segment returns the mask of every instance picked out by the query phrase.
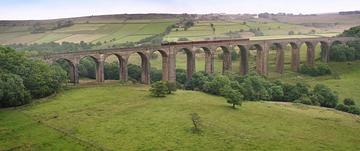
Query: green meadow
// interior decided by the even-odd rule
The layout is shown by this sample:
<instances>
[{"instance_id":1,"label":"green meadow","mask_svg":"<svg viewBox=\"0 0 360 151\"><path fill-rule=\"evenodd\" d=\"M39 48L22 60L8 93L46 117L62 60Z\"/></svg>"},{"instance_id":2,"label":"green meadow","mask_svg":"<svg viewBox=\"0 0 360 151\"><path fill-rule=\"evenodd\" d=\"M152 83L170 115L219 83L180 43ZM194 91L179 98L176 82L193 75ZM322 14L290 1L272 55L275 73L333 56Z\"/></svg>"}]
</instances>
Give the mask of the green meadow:
<instances>
[{"instance_id":1,"label":"green meadow","mask_svg":"<svg viewBox=\"0 0 360 151\"><path fill-rule=\"evenodd\" d=\"M49 98L40 100L28 106L14 109L0 109L0 150L285 150L355 150L359 150L360 117L330 109L287 103L257 102L245 102L238 110L233 110L226 102L224 98L193 91L178 91L173 95L163 98L156 98L149 96L148 87L140 85L130 86L113 84L91 86L81 86L67 90ZM197 134L192 133L191 113L197 113L202 120L201 133Z\"/></svg>"}]
</instances>

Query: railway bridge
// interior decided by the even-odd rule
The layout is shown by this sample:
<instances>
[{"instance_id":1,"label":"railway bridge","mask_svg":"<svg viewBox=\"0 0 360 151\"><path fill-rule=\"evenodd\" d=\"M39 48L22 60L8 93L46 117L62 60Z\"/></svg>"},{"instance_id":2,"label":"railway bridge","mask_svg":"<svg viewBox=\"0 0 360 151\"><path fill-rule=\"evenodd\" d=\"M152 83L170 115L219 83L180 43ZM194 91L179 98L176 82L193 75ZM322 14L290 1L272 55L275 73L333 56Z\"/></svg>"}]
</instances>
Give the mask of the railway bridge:
<instances>
[{"instance_id":1,"label":"railway bridge","mask_svg":"<svg viewBox=\"0 0 360 151\"><path fill-rule=\"evenodd\" d=\"M127 64L128 64L129 56L137 52L141 58L141 67L142 71L141 76L141 83L146 84L150 84L150 55L155 52L159 52L161 54L162 64L162 76L163 80L171 82L176 82L176 54L183 50L187 57L187 78L191 78L192 74L196 71L195 66L196 63L195 54L197 50L202 49L205 54L205 66L204 68L206 73L214 73L214 62L216 50L221 48L223 55L223 66L222 71L223 73L232 69L231 50L237 47L239 49L240 65L240 73L238 74L244 75L249 72L249 50L256 50L256 72L263 75L268 75L268 58L270 49L276 49L276 72L282 74L284 71L284 50L289 44L291 47L291 70L298 72L300 65L300 48L303 44L307 46L306 57L306 64L313 67L315 60L315 48L319 43L321 46L321 59L325 62L329 61L330 51L330 46L336 43L346 43L355 39L354 38L346 37L335 37L331 38L301 38L281 39L259 40L242 39L220 40L200 41L178 42L163 43L161 46L153 47L145 47L123 48L97 50L50 54L42 56L42 59L51 64L59 60L66 60L69 65L69 75L71 83L79 83L79 78L78 65L80 64L80 60L85 57L90 57L96 62L96 78L97 82L104 82L104 63L106 58L112 55L117 57L119 64L119 80L127 81L128 77Z\"/></svg>"}]
</instances>

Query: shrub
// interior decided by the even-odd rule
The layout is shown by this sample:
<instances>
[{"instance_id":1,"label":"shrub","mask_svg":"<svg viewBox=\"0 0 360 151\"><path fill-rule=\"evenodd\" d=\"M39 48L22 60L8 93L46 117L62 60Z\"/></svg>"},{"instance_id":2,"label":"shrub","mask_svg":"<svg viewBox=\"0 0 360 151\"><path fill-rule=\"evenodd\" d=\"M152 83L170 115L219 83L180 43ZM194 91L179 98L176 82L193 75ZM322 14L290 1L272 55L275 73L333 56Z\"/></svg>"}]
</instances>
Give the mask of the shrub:
<instances>
[{"instance_id":1,"label":"shrub","mask_svg":"<svg viewBox=\"0 0 360 151\"><path fill-rule=\"evenodd\" d=\"M0 71L0 107L10 107L23 105L29 103L31 97L29 91L27 91L20 76L14 74L2 73Z\"/></svg>"},{"instance_id":2,"label":"shrub","mask_svg":"<svg viewBox=\"0 0 360 151\"><path fill-rule=\"evenodd\" d=\"M283 101L293 101L298 99L304 95L308 95L309 94L309 90L308 88L309 86L303 83L298 83L294 86L289 84L284 84L283 87L284 93L284 97Z\"/></svg>"},{"instance_id":3,"label":"shrub","mask_svg":"<svg viewBox=\"0 0 360 151\"><path fill-rule=\"evenodd\" d=\"M310 98L306 95L304 95L298 99L293 102L295 103L299 103L309 105L313 105L313 103Z\"/></svg>"},{"instance_id":4,"label":"shrub","mask_svg":"<svg viewBox=\"0 0 360 151\"><path fill-rule=\"evenodd\" d=\"M191 115L191 118L193 125L192 131L193 133L197 133L201 132L201 123L200 116L196 113L191 113L193 114L189 114Z\"/></svg>"},{"instance_id":5,"label":"shrub","mask_svg":"<svg viewBox=\"0 0 360 151\"><path fill-rule=\"evenodd\" d=\"M166 83L168 90L168 94L172 94L170 93L177 91L177 87L176 83L168 82L166 82Z\"/></svg>"},{"instance_id":6,"label":"shrub","mask_svg":"<svg viewBox=\"0 0 360 151\"><path fill-rule=\"evenodd\" d=\"M331 46L330 50L331 52L330 56L330 60L340 62L348 61L352 61L356 59L355 52L356 52L354 48L349 46L345 44L337 44L332 46Z\"/></svg>"},{"instance_id":7,"label":"shrub","mask_svg":"<svg viewBox=\"0 0 360 151\"><path fill-rule=\"evenodd\" d=\"M345 98L347 99L343 99L345 100L343 101L345 105L352 106L350 105L355 105L355 101L350 98Z\"/></svg>"},{"instance_id":8,"label":"shrub","mask_svg":"<svg viewBox=\"0 0 360 151\"><path fill-rule=\"evenodd\" d=\"M226 86L229 86L230 84L230 79L226 76L221 75L217 76L213 79L210 81L205 82L204 87L205 88L203 88L205 92L216 95L221 95L221 91L220 90Z\"/></svg>"},{"instance_id":9,"label":"shrub","mask_svg":"<svg viewBox=\"0 0 360 151\"><path fill-rule=\"evenodd\" d=\"M345 112L349 112L349 106L343 104L339 104L334 108L337 110Z\"/></svg>"},{"instance_id":10,"label":"shrub","mask_svg":"<svg viewBox=\"0 0 360 151\"><path fill-rule=\"evenodd\" d=\"M204 84L210 80L207 74L203 72L197 72L193 74L192 78L185 83L185 89L190 90L195 90L199 91L204 89Z\"/></svg>"},{"instance_id":11,"label":"shrub","mask_svg":"<svg viewBox=\"0 0 360 151\"><path fill-rule=\"evenodd\" d=\"M355 37L360 37L360 26L356 26L349 29L350 30L345 30L342 35L342 36Z\"/></svg>"},{"instance_id":12,"label":"shrub","mask_svg":"<svg viewBox=\"0 0 360 151\"><path fill-rule=\"evenodd\" d=\"M271 86L269 90L270 92L271 100L274 101L282 101L284 97L284 93L283 89L281 85L274 85L276 86Z\"/></svg>"},{"instance_id":13,"label":"shrub","mask_svg":"<svg viewBox=\"0 0 360 151\"><path fill-rule=\"evenodd\" d=\"M19 84L20 89L22 84L30 94L32 98L39 98L48 96L52 94L61 89L63 85L67 80L67 73L59 66L54 65L52 66L40 61L31 60L25 57L24 54L17 52L10 48L6 48L0 47L0 69L3 74L10 74L5 79L13 79L15 84ZM20 97L20 102L23 102L21 95ZM14 77L15 74L19 77Z\"/></svg>"},{"instance_id":14,"label":"shrub","mask_svg":"<svg viewBox=\"0 0 360 151\"><path fill-rule=\"evenodd\" d=\"M354 105L352 105L351 107L350 105L348 112L353 114L360 115L360 108Z\"/></svg>"},{"instance_id":15,"label":"shrub","mask_svg":"<svg viewBox=\"0 0 360 151\"><path fill-rule=\"evenodd\" d=\"M318 64L313 67L309 66L304 64L305 65L301 65L300 69L300 73L312 76L319 76L328 75L332 73L330 67L326 64Z\"/></svg>"},{"instance_id":16,"label":"shrub","mask_svg":"<svg viewBox=\"0 0 360 151\"><path fill-rule=\"evenodd\" d=\"M167 88L166 82L162 81L158 81L152 84L151 85L150 91L152 96L159 97L163 97L167 94L169 93L168 86Z\"/></svg>"},{"instance_id":17,"label":"shrub","mask_svg":"<svg viewBox=\"0 0 360 151\"><path fill-rule=\"evenodd\" d=\"M329 88L324 85L320 84L317 84L314 88L311 99L312 99L312 102L317 102L323 107L335 108L337 104L338 98L338 96Z\"/></svg>"},{"instance_id":18,"label":"shrub","mask_svg":"<svg viewBox=\"0 0 360 151\"><path fill-rule=\"evenodd\" d=\"M228 85L223 88L222 87L221 94L221 95L225 97L227 101L227 103L232 104L232 106L235 110L237 104L238 105L241 106L243 98L243 95L238 91L233 89Z\"/></svg>"}]
</instances>

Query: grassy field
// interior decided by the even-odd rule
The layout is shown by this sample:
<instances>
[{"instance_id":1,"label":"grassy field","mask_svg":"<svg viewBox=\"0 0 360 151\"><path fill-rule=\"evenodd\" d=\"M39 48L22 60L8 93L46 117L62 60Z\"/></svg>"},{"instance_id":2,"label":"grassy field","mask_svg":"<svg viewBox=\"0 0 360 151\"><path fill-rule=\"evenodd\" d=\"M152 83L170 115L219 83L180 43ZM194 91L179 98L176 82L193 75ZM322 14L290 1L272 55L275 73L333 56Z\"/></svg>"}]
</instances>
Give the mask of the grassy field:
<instances>
[{"instance_id":1,"label":"grassy field","mask_svg":"<svg viewBox=\"0 0 360 151\"><path fill-rule=\"evenodd\" d=\"M141 20L123 20L116 22L112 22L109 20L106 22L94 23L90 22L90 23L77 22L72 26L59 29L55 30L48 31L44 33L38 34L30 34L32 26L16 26L12 27L6 26L0 26L0 44L27 43L38 43L55 42L60 43L65 41L79 43L80 41L97 43L95 42L105 42L110 45L113 44L131 42L136 42L142 39L161 33L165 31L167 27L177 22L176 18L172 19L163 19Z\"/></svg>"},{"instance_id":2,"label":"grassy field","mask_svg":"<svg viewBox=\"0 0 360 151\"><path fill-rule=\"evenodd\" d=\"M251 39L257 40L262 39L288 38L306 38L311 37L332 36L337 35L340 31L312 27L308 27L300 25L277 22L270 20L263 21L257 20L253 20L245 22L245 25L243 21L201 21L197 22L194 26L185 31L183 28L178 28L173 29L171 33L164 38L168 41L176 41L180 38L187 38L191 40L203 40L207 38L222 37L231 37L226 33L232 32L236 32L243 31L239 33L241 37L245 38L252 37ZM254 37L253 33L249 32L249 29L259 29L265 36ZM317 34L307 35L312 30L317 31ZM294 31L296 35L288 36L289 31ZM214 33L210 25L214 23L215 31Z\"/></svg>"},{"instance_id":3,"label":"grassy field","mask_svg":"<svg viewBox=\"0 0 360 151\"><path fill-rule=\"evenodd\" d=\"M44 33L36 34L30 34L33 28L30 23L25 24L5 25L0 25L0 44L26 43L65 42L74 42L79 43L80 41L91 42L105 42L110 46L121 43L132 42L136 42L148 37L164 32L166 28L178 22L179 18L174 16L171 18L152 18L146 19L145 15L142 19L137 18L126 19L122 17L118 18L116 16L102 16L79 18L74 20L75 25L55 30L50 30ZM187 38L190 40L200 40L216 38L226 38L239 37L255 39L294 38L321 37L327 37L336 36L344 30L352 26L357 25L358 20L356 16L337 16L334 18L329 18L322 24L329 25L325 27L314 26L318 24L314 18L320 17L308 16L304 16L299 20L295 20L291 17L283 18L278 18L278 21L267 19L257 19L237 20L225 19L211 20L196 20L194 26L185 31L183 28L173 28L171 32L163 38L167 41L176 41L180 38ZM264 35L255 37L255 33L248 31L251 29L259 30ZM44 26L51 26L47 21L43 21ZM294 31L295 35L288 36L289 31ZM308 34L312 30L316 30L316 34ZM213 24L215 28L214 33L210 25ZM334 24L336 21L336 26L332 26L327 24ZM229 32L233 32L233 35L229 35ZM312 21L316 24L312 25Z\"/></svg>"},{"instance_id":4,"label":"grassy field","mask_svg":"<svg viewBox=\"0 0 360 151\"><path fill-rule=\"evenodd\" d=\"M223 98L209 95L198 92L184 91L179 91L172 95L165 98L155 98L148 95L148 87L140 86L123 86L111 84L98 86L74 88L61 93L54 97L42 100L29 106L16 109L6 109L0 110L0 150L62 150L66 149L77 150L103 149L112 150L307 150L359 150L360 121L359 117L329 109L284 103L258 102L245 102L241 108L232 110ZM202 123L202 134L192 134L191 113L196 113L200 115Z\"/></svg>"}]
</instances>

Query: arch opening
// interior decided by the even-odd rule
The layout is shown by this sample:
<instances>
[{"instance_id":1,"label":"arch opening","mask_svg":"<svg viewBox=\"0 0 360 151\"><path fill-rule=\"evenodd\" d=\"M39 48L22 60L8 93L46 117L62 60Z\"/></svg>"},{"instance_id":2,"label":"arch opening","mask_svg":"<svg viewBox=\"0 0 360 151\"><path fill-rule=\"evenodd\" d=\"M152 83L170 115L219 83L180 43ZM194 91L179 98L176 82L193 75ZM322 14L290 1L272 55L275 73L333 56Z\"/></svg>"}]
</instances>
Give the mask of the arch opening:
<instances>
[{"instance_id":1,"label":"arch opening","mask_svg":"<svg viewBox=\"0 0 360 151\"><path fill-rule=\"evenodd\" d=\"M112 54L104 58L104 79L107 80L117 80L126 81L127 79L127 73L126 60L120 55L116 54Z\"/></svg>"},{"instance_id":2,"label":"arch opening","mask_svg":"<svg viewBox=\"0 0 360 151\"><path fill-rule=\"evenodd\" d=\"M100 71L104 69L100 67L100 63L99 62L95 57L91 56L85 56L80 59L78 67L79 69L80 83L90 83L99 82L103 82L103 73L104 72Z\"/></svg>"},{"instance_id":3,"label":"arch opening","mask_svg":"<svg viewBox=\"0 0 360 151\"><path fill-rule=\"evenodd\" d=\"M141 52L135 52L130 55L128 60L129 64L127 65L128 71L128 79L134 82L139 82L143 84L150 84L150 63L148 57L145 53Z\"/></svg>"},{"instance_id":4,"label":"arch opening","mask_svg":"<svg viewBox=\"0 0 360 151\"><path fill-rule=\"evenodd\" d=\"M235 60L239 62L235 63L237 64L235 65L239 67L233 67L233 71L237 73L240 73L240 75L244 75L248 74L249 70L249 55L248 51L245 46L241 45L237 45L234 47L237 56ZM232 58L234 58L233 56Z\"/></svg>"},{"instance_id":5,"label":"arch opening","mask_svg":"<svg viewBox=\"0 0 360 151\"><path fill-rule=\"evenodd\" d=\"M189 49L191 48L180 48L176 53L176 78L179 83L184 83L187 81L185 80L191 79L191 78L193 74L196 70L195 63L195 57L194 53Z\"/></svg>"},{"instance_id":6,"label":"arch opening","mask_svg":"<svg viewBox=\"0 0 360 151\"><path fill-rule=\"evenodd\" d=\"M163 50L157 50L150 53L150 62L152 66L151 67L150 72L151 82L162 81L160 80L167 81L168 81L169 72L168 65L168 57L167 53Z\"/></svg>"},{"instance_id":7,"label":"arch opening","mask_svg":"<svg viewBox=\"0 0 360 151\"><path fill-rule=\"evenodd\" d=\"M72 83L74 84L79 83L79 79L78 75L77 66L71 61L67 59L61 58L59 59L58 59L52 64L55 64L59 66L67 72L68 79L68 83Z\"/></svg>"},{"instance_id":8,"label":"arch opening","mask_svg":"<svg viewBox=\"0 0 360 151\"><path fill-rule=\"evenodd\" d=\"M267 74L267 56L263 49L261 45L257 44L255 44L250 47L251 53L254 57L255 62L256 62L254 66L253 67L255 71L259 74L263 74L263 75Z\"/></svg>"}]
</instances>

